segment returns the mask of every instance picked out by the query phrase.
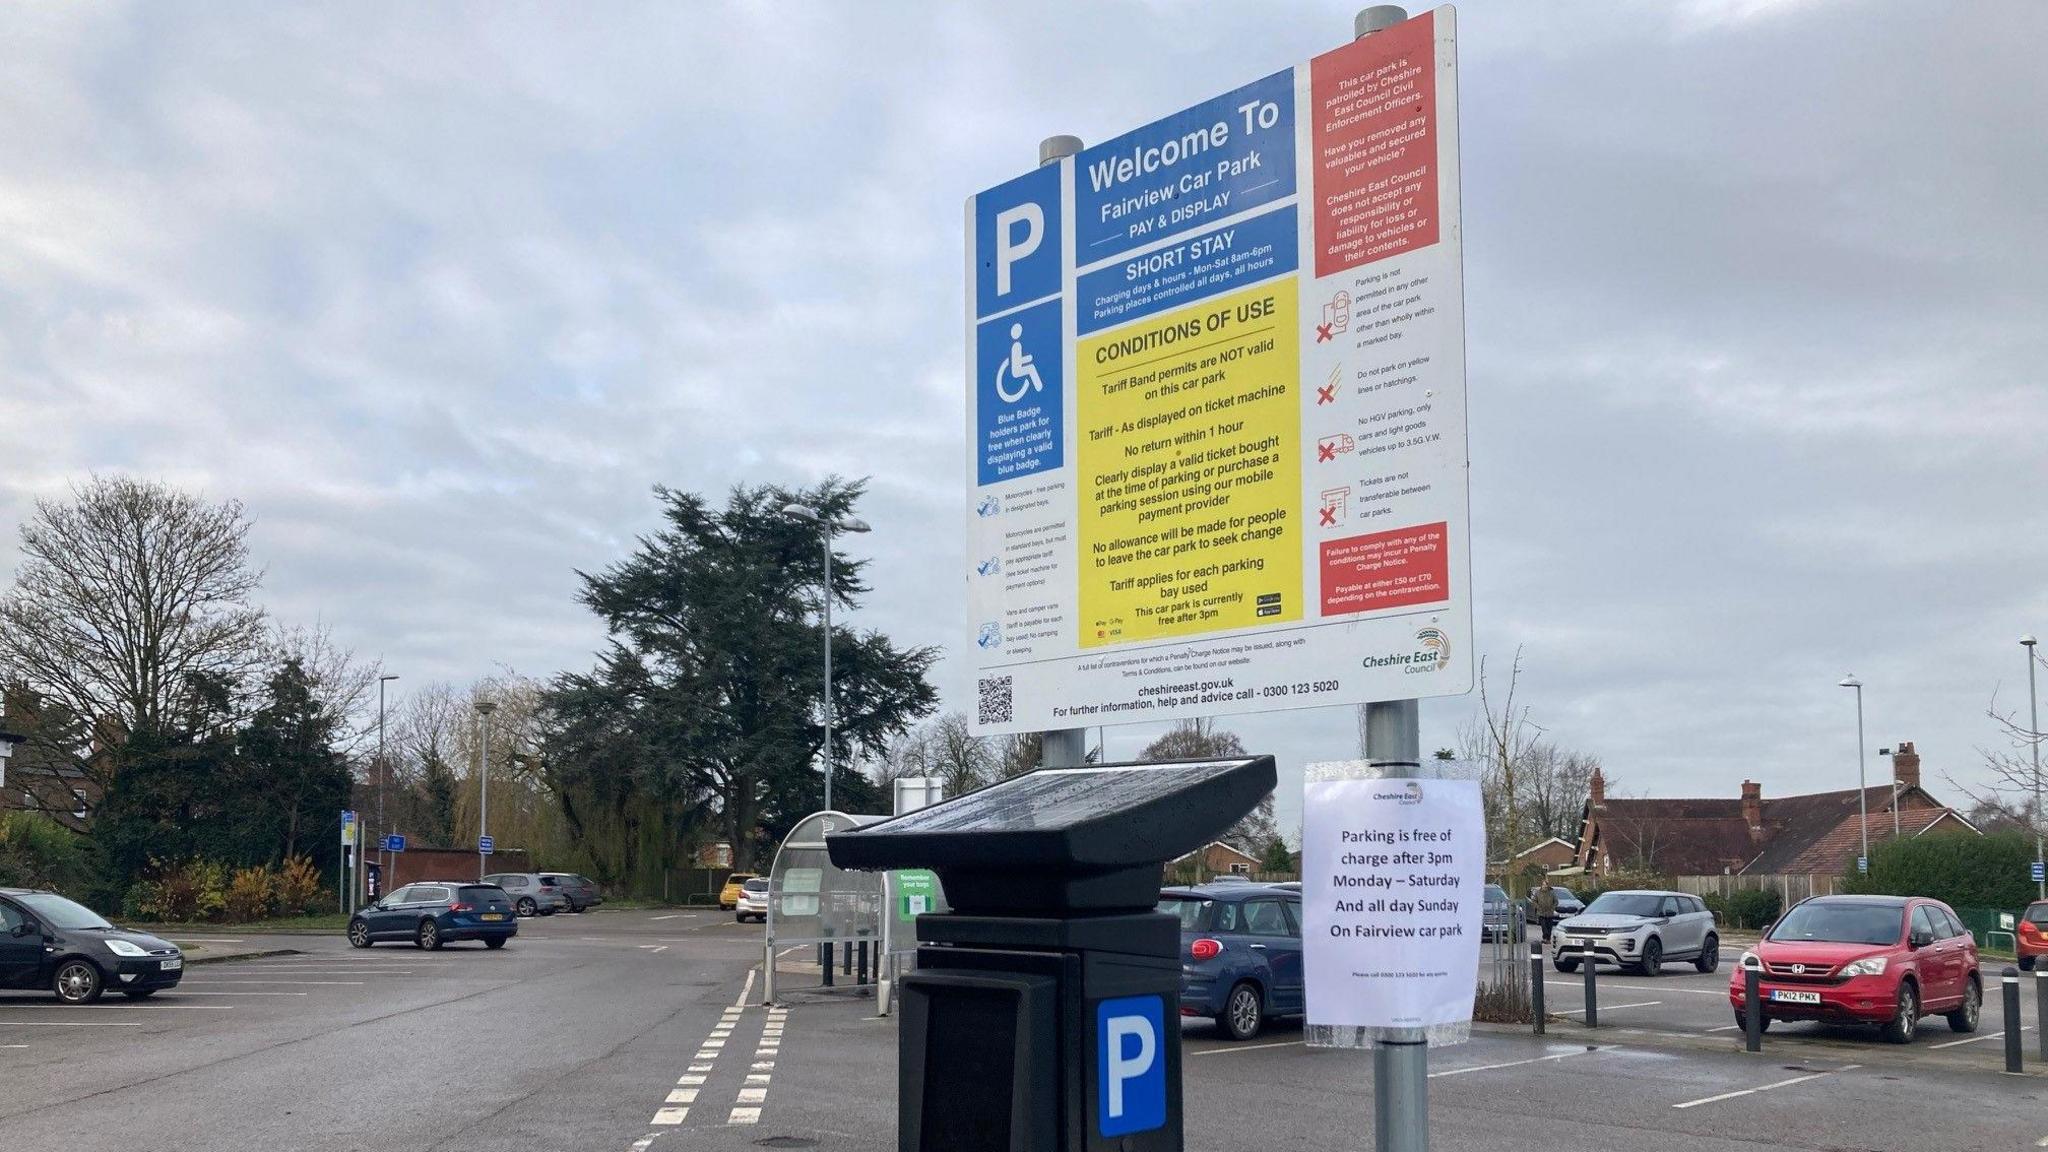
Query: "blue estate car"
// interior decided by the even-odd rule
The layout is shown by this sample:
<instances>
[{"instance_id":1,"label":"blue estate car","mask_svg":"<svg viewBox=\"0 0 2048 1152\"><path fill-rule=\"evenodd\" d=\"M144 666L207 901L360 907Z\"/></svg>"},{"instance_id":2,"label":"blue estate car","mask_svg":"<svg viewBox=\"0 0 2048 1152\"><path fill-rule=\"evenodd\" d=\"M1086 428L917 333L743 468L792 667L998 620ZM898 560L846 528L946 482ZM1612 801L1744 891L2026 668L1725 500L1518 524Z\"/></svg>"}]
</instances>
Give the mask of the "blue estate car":
<instances>
[{"instance_id":1,"label":"blue estate car","mask_svg":"<svg viewBox=\"0 0 2048 1152\"><path fill-rule=\"evenodd\" d=\"M1183 971L1181 1015L1215 1018L1221 1032L1235 1041L1255 1037L1269 1017L1302 1015L1304 1008L1304 981L1300 926L1300 890L1237 881L1163 890L1158 909L1180 919Z\"/></svg>"},{"instance_id":2,"label":"blue estate car","mask_svg":"<svg viewBox=\"0 0 2048 1152\"><path fill-rule=\"evenodd\" d=\"M413 883L360 910L350 921L346 935L353 946L364 949L381 940L408 941L423 949L438 949L445 943L464 940L480 940L490 949L500 948L518 932L515 910L505 891L495 885L446 881Z\"/></svg>"}]
</instances>

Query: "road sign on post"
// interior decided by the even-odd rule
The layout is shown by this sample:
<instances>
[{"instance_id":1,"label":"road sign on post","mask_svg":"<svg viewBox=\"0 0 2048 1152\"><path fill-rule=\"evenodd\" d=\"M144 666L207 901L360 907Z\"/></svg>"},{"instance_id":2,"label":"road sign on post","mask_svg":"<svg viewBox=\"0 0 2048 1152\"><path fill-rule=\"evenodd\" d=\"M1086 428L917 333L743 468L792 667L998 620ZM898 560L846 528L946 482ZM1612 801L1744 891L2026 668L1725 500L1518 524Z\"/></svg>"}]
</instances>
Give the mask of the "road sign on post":
<instances>
[{"instance_id":1,"label":"road sign on post","mask_svg":"<svg viewBox=\"0 0 2048 1152\"><path fill-rule=\"evenodd\" d=\"M494 838L487 835L478 837L478 850L479 854L487 856L494 853Z\"/></svg>"},{"instance_id":2,"label":"road sign on post","mask_svg":"<svg viewBox=\"0 0 2048 1152\"><path fill-rule=\"evenodd\" d=\"M403 853L406 848L406 836L399 834L388 834L384 839L383 846L384 850L393 853Z\"/></svg>"},{"instance_id":3,"label":"road sign on post","mask_svg":"<svg viewBox=\"0 0 2048 1152\"><path fill-rule=\"evenodd\" d=\"M1002 732L1405 699L1468 692L1473 672L1468 580L1465 383L1453 11L1446 6L1238 88L976 195L966 206L973 255L968 280L969 602L978 684L977 732Z\"/></svg>"},{"instance_id":4,"label":"road sign on post","mask_svg":"<svg viewBox=\"0 0 2048 1152\"><path fill-rule=\"evenodd\" d=\"M2030 880L2039 883L2048 878L2048 868L2044 868L2044 861L2037 860L2032 863L2030 869Z\"/></svg>"}]
</instances>

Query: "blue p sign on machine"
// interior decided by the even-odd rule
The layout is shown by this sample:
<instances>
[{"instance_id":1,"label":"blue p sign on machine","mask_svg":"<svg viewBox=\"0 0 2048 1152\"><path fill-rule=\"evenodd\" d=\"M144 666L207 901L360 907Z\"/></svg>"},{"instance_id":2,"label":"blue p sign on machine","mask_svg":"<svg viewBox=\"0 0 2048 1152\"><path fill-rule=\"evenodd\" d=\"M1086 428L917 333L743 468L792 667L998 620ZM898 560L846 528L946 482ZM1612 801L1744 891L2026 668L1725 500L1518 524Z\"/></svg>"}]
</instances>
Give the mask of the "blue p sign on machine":
<instances>
[{"instance_id":1,"label":"blue p sign on machine","mask_svg":"<svg viewBox=\"0 0 2048 1152\"><path fill-rule=\"evenodd\" d=\"M1138 996L1099 1001L1096 1016L1098 1134L1106 1138L1156 1130L1166 1122L1165 1036L1163 998L1156 996Z\"/></svg>"},{"instance_id":2,"label":"blue p sign on machine","mask_svg":"<svg viewBox=\"0 0 2048 1152\"><path fill-rule=\"evenodd\" d=\"M494 853L494 841L491 836L485 835L478 838L478 852L483 855L489 855Z\"/></svg>"}]
</instances>

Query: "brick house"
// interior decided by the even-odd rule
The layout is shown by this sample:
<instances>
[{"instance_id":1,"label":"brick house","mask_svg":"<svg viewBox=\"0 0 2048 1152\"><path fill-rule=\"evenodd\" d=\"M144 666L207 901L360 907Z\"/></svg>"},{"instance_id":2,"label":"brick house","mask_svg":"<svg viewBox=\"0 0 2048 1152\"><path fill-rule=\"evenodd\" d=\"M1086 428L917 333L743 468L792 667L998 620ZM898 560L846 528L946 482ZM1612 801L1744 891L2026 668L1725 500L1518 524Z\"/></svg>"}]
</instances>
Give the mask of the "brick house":
<instances>
[{"instance_id":1,"label":"brick house","mask_svg":"<svg viewBox=\"0 0 2048 1152\"><path fill-rule=\"evenodd\" d=\"M1248 877L1262 868L1260 859L1232 845L1217 840L1166 865L1169 875L1195 874L1201 881L1216 875L1243 875Z\"/></svg>"},{"instance_id":2,"label":"brick house","mask_svg":"<svg viewBox=\"0 0 2048 1152\"><path fill-rule=\"evenodd\" d=\"M1851 789L1765 799L1760 783L1745 780L1734 798L1609 799L1603 774L1595 772L1570 865L1589 872L1646 871L1670 875L1842 875L1853 869L1863 836L1858 820L1858 789ZM1922 788L1920 758L1909 740L1892 756L1894 781L1862 790L1869 840L1874 844L1893 836L1893 805L1898 807L1898 835L1912 836L1949 832L1982 834L1958 812L1942 803Z\"/></svg>"},{"instance_id":3,"label":"brick house","mask_svg":"<svg viewBox=\"0 0 2048 1152\"><path fill-rule=\"evenodd\" d=\"M1498 876L1518 876L1533 869L1547 874L1554 870L1571 867L1575 862L1577 847L1574 842L1560 837L1551 837L1517 853L1506 861L1491 864L1488 871Z\"/></svg>"}]
</instances>

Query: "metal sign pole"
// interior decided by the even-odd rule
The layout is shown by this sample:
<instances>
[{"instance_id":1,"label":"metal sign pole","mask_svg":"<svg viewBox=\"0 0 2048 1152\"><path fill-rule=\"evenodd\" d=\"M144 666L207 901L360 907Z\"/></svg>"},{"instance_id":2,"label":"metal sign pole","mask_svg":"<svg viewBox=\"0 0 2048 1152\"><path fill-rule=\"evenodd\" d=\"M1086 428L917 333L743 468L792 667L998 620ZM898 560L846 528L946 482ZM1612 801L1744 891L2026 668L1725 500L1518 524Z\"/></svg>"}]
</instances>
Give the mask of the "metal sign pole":
<instances>
[{"instance_id":1,"label":"metal sign pole","mask_svg":"<svg viewBox=\"0 0 2048 1152\"><path fill-rule=\"evenodd\" d=\"M1429 1051L1423 1029L1390 1029L1374 1046L1375 1152L1428 1152L1427 1064ZM1366 706L1366 756L1388 779L1419 776L1419 703L1414 700L1372 703ZM1373 13L1402 13L1400 9L1377 8L1360 15L1361 24Z\"/></svg>"},{"instance_id":2,"label":"metal sign pole","mask_svg":"<svg viewBox=\"0 0 2048 1152\"><path fill-rule=\"evenodd\" d=\"M1086 728L1069 728L1041 732L1041 766L1049 768L1076 767L1086 763ZM1061 134L1044 138L1039 145L1038 163L1041 168L1057 164L1065 157L1076 155L1083 150L1084 144L1079 137Z\"/></svg>"}]
</instances>

